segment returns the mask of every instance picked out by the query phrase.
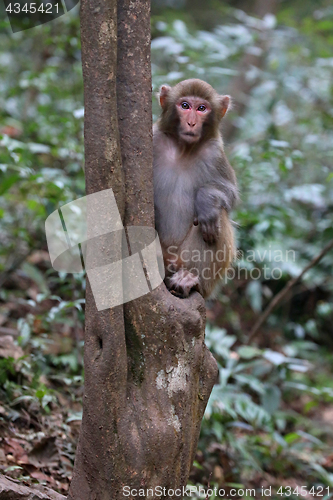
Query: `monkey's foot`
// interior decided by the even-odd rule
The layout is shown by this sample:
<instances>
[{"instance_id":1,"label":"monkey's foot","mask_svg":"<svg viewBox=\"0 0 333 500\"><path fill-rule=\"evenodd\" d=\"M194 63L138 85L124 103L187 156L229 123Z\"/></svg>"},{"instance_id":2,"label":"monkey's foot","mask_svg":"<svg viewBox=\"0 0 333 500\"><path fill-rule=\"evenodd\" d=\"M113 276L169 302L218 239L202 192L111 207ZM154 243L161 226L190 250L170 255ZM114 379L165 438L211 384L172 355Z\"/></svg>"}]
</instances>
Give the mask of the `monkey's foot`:
<instances>
[{"instance_id":1,"label":"monkey's foot","mask_svg":"<svg viewBox=\"0 0 333 500\"><path fill-rule=\"evenodd\" d=\"M166 279L166 284L169 290L176 292L178 296L185 298L189 296L191 290L199 285L199 277L195 275L186 269L180 269L174 274Z\"/></svg>"}]
</instances>

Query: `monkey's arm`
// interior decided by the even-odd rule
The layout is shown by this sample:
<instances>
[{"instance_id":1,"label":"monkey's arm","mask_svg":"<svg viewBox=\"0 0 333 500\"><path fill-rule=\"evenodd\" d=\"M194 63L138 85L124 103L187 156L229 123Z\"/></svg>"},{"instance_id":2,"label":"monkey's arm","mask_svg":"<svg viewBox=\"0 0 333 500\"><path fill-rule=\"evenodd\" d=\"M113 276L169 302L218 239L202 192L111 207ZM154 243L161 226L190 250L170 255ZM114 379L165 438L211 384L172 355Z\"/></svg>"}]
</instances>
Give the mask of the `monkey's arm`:
<instances>
[{"instance_id":1,"label":"monkey's arm","mask_svg":"<svg viewBox=\"0 0 333 500\"><path fill-rule=\"evenodd\" d=\"M225 180L221 181L221 182L205 185L199 188L196 195L195 206L196 218L200 225L204 241L208 243L214 243L217 239L220 232L220 228L219 224L221 216L221 212L224 208L228 213L233 207L238 197L237 186L229 181Z\"/></svg>"},{"instance_id":2,"label":"monkey's arm","mask_svg":"<svg viewBox=\"0 0 333 500\"><path fill-rule=\"evenodd\" d=\"M235 173L226 156L222 148L219 155L215 159L212 165L212 169L210 171L212 178L212 182L208 182L221 192L220 198L221 200L221 207L226 209L228 213L235 205L238 200L238 192L237 181Z\"/></svg>"},{"instance_id":3,"label":"monkey's arm","mask_svg":"<svg viewBox=\"0 0 333 500\"><path fill-rule=\"evenodd\" d=\"M197 216L196 218L200 226L204 241L213 244L217 239L220 231L219 222L222 209L231 208L227 197L224 192L213 186L208 185L200 188L197 192L195 202L195 211Z\"/></svg>"},{"instance_id":4,"label":"monkey's arm","mask_svg":"<svg viewBox=\"0 0 333 500\"><path fill-rule=\"evenodd\" d=\"M196 194L195 203L196 219L200 224L201 229L204 241L208 243L213 243L217 240L220 230L219 224L222 210L230 211L234 206L238 199L238 191L236 177L235 173L224 153L223 148L220 149L215 156L206 166L208 173L207 183L200 187Z\"/></svg>"}]
</instances>

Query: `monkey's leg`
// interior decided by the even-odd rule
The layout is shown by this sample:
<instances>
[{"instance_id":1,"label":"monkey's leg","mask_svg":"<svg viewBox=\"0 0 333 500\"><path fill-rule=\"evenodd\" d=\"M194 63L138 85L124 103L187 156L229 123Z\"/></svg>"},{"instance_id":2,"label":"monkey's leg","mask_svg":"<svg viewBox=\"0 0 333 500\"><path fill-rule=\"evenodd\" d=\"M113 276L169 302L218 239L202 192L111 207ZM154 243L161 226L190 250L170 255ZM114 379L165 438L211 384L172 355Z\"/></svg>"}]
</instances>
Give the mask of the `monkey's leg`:
<instances>
[{"instance_id":1,"label":"monkey's leg","mask_svg":"<svg viewBox=\"0 0 333 500\"><path fill-rule=\"evenodd\" d=\"M200 270L200 286L203 292L204 298L208 298L213 292L219 282L226 279L227 273L236 258L236 250L234 234L234 230L227 213L224 209L221 214L220 225L220 233L219 238L214 247L214 258L207 262L204 261L203 265L207 268L202 267ZM205 247L202 251L202 255L204 255L210 247L209 245L204 243Z\"/></svg>"},{"instance_id":2,"label":"monkey's leg","mask_svg":"<svg viewBox=\"0 0 333 500\"><path fill-rule=\"evenodd\" d=\"M192 289L198 289L199 283L199 277L195 275L187 269L181 268L177 272L170 276L166 278L165 283L169 290L173 290L180 294L184 298L188 297Z\"/></svg>"}]
</instances>

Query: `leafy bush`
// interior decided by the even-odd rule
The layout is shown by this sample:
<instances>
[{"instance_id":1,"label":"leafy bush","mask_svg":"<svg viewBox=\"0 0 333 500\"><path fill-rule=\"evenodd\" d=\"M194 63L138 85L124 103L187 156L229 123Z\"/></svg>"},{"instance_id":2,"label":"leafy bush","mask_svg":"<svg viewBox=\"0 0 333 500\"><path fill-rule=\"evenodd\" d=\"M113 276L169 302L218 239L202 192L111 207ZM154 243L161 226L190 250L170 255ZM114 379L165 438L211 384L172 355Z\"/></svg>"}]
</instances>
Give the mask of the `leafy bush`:
<instances>
[{"instance_id":1,"label":"leafy bush","mask_svg":"<svg viewBox=\"0 0 333 500\"><path fill-rule=\"evenodd\" d=\"M234 277L218 294L218 300L208 305L207 343L219 362L220 378L213 391L203 424L195 466L191 475L192 483L230 486L234 484L252 486L259 491L262 484L278 486L298 485L333 486L332 444L333 358L328 346L332 347L333 293L332 252L307 274L284 305L276 310L251 346L246 345L249 330L270 299L316 255L333 236L333 176L332 172L333 116L332 84L333 78L333 9L325 2L281 2L277 17L270 15L261 20L213 1L209 3L209 13L215 10L224 23L207 32L191 21L189 11L163 11L153 18L152 68L154 91L163 83L173 84L184 78L196 77L205 79L221 92L233 94L236 79L245 71L246 91L224 123L227 153L237 172L242 201L232 215L237 224L239 255ZM51 23L11 36L7 20L0 23L0 213L1 235L0 260L0 324L19 333L18 342L24 351L24 357L0 359L0 394L5 410L0 407L0 423L8 427L24 421L25 411L33 416L66 413L57 431L67 443L68 424L80 418L80 387L82 383L82 353L84 276L57 273L50 268L43 225L47 216L60 206L84 195L83 150L83 95L78 16L75 10ZM73 459L74 434L66 452L68 461ZM158 116L158 105L154 100L154 117ZM64 393L68 405L63 409Z\"/></svg>"}]
</instances>

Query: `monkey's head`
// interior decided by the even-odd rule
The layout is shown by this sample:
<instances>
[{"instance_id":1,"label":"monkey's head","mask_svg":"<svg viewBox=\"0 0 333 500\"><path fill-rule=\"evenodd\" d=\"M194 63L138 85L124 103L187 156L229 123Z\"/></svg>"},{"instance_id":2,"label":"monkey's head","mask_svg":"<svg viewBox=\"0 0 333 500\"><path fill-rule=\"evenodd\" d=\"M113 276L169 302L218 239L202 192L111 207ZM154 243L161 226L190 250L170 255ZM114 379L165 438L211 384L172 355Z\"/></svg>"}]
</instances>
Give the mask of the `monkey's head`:
<instances>
[{"instance_id":1,"label":"monkey's head","mask_svg":"<svg viewBox=\"0 0 333 500\"><path fill-rule=\"evenodd\" d=\"M174 137L179 141L189 145L201 142L218 136L219 132L219 122L227 111L230 104L230 97L227 95L219 95L210 84L198 79L190 79L182 81L173 87L166 85L162 85L158 94L162 112L159 122L159 128L165 133Z\"/></svg>"}]
</instances>

